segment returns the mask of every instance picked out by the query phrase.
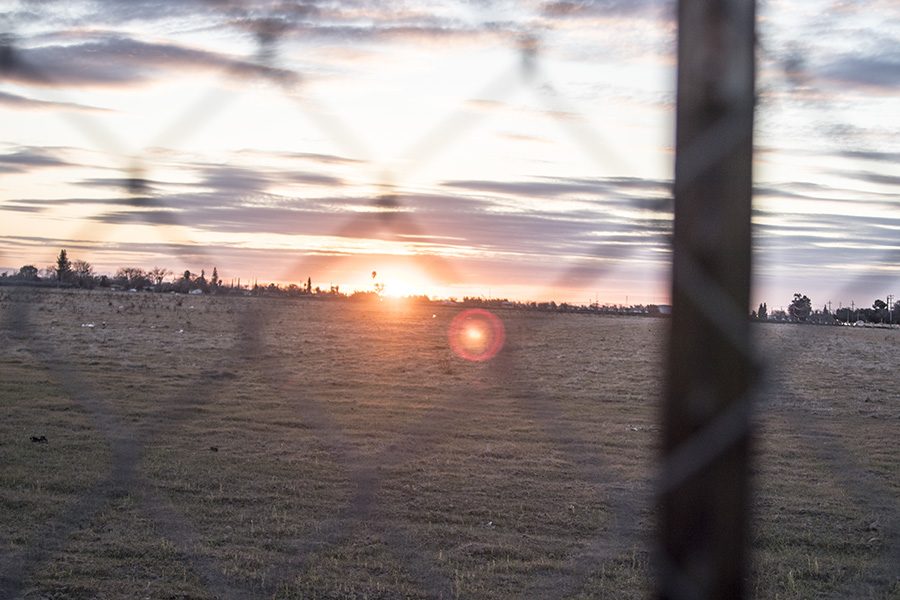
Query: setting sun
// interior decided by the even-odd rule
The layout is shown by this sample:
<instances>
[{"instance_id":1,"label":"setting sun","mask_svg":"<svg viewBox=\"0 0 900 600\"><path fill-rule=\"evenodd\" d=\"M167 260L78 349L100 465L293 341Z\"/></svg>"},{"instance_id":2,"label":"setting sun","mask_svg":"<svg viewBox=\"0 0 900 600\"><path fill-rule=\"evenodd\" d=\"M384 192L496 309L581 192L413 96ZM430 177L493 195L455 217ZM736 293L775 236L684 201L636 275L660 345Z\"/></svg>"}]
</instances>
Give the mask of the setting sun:
<instances>
[{"instance_id":1,"label":"setting sun","mask_svg":"<svg viewBox=\"0 0 900 600\"><path fill-rule=\"evenodd\" d=\"M428 295L433 286L433 282L429 276L420 270L406 266L388 268L374 272L373 283L383 296L391 298L402 298L411 296Z\"/></svg>"}]
</instances>

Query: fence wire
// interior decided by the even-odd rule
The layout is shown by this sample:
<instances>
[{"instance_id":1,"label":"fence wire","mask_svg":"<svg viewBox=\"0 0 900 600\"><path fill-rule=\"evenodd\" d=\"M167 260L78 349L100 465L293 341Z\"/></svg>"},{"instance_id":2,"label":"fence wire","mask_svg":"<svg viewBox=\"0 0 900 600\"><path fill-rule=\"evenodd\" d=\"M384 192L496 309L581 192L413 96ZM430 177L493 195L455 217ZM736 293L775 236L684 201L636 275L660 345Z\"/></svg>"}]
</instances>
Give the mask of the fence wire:
<instances>
[{"instance_id":1,"label":"fence wire","mask_svg":"<svg viewBox=\"0 0 900 600\"><path fill-rule=\"evenodd\" d=\"M768 347L762 356L739 329L747 307L737 306L697 261L674 249L685 258L673 265L683 292L742 356L754 382L740 399L661 461L656 472L626 486L612 456L583 451L597 441L575 427L561 397L535 382L527 349L512 344L482 368L482 387L462 386L409 417L398 429L394 442L374 452L354 439L328 401L303 387L308 374L288 358L272 356L266 346L280 316L278 309L246 301L234 317L235 342L210 369L158 403L149 420L137 422L120 407L115 396L79 368L67 349L54 346L36 334L46 328L30 289L3 287L6 337L21 342L71 402L85 413L110 454L107 473L36 530L24 547L0 546L0 597L31 597L31 579L66 551L76 530L114 510L118 500L131 497L137 511L174 547L180 560L200 579L208 595L220 599L288 596L314 563L375 529L412 581L415 597L440 598L471 597L450 572L429 554L414 532L379 515L392 474L439 450L441 432L466 430L470 416L457 408L474 394L495 392L509 399L502 409L522 414L554 451L572 464L571 481L603 492L604 521L565 556L564 568L529 574L521 598L604 597L591 586L598 573L639 554L654 561L659 588L669 598L707 598L709 593L674 563L656 541L646 539L645 525L659 499L704 469L750 435L755 421L781 398L797 395L781 369L792 360L785 351ZM265 565L260 582L250 581L210 552L207 528L142 472L143 460L164 435L196 420L234 391L223 373L254 372L271 395L291 404L332 463L345 473L349 492L342 504L301 537L281 540L278 558ZM303 30L304 17L293 3L268 3L268 16L240 2L208 0L207 4L247 26L256 41L254 57L230 62L220 74L246 83L257 77L281 93L337 147L353 158L377 157L349 124L299 92L305 78L279 66L285 37ZM186 226L178 202L153 188L153 148L183 145L241 94L209 90L139 150L90 114L63 112L70 126L101 152L114 157L123 203L136 209L135 222L142 223L147 209L166 211L167 224ZM403 183L489 117L462 105L412 143L399 170L377 173L379 193L330 233L335 237L383 233L423 236L431 232L427 215L418 215L405 204L415 196ZM840 437L839 424L796 409L777 412L816 442L814 450L832 478L859 505L878 517L882 542L869 579L885 583L884 598L897 591L900 537L896 494L871 474ZM497 28L496 36L520 55L515 70L498 74L476 98L508 98L519 89L531 90L581 153L599 166L620 169L630 160L600 133L570 115L576 113L543 65L540 36L526 27ZM679 157L686 182L700 175L744 140L736 116L727 113ZM0 46L0 75L4 80L25 78L54 90L56 103L73 102L61 91L67 86L52 65L29 62L10 27ZM603 248L559 272L545 294L572 283L610 278L617 262L636 253L631 245ZM165 244L183 262L211 261L210 253L178 229L168 228ZM431 256L422 269L439 280L457 279L459 270L453 259ZM832 587L830 597L855 598L873 592L865 583L850 581ZM88 220L71 237L75 240L105 241ZM671 195L641 206L671 215ZM535 315L534 334L552 326L552 321ZM308 259L298 259L284 273L304 272ZM781 71L796 81L798 63L792 60ZM340 256L317 263L319 271L339 262ZM853 289L860 279L851 277L837 293ZM489 7L469 2L470 11L489 11ZM371 589L371 597L390 597Z\"/></svg>"}]
</instances>

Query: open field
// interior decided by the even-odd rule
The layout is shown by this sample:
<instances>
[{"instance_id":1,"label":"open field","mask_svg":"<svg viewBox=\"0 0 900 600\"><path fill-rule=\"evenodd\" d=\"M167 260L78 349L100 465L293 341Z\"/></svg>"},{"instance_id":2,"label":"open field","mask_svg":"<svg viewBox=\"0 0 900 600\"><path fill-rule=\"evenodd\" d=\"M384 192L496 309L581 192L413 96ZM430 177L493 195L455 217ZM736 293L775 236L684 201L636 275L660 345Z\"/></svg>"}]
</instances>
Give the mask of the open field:
<instances>
[{"instance_id":1,"label":"open field","mask_svg":"<svg viewBox=\"0 0 900 600\"><path fill-rule=\"evenodd\" d=\"M450 352L446 331L458 308L248 298L4 289L0 299L0 597L53 598L645 598L651 576L652 500L662 356L667 320L497 311L506 326L506 344L495 360L467 363ZM760 598L900 598L898 508L900 501L900 333L890 330L764 325L755 328L765 355L775 359L758 414L751 590Z\"/></svg>"}]
</instances>

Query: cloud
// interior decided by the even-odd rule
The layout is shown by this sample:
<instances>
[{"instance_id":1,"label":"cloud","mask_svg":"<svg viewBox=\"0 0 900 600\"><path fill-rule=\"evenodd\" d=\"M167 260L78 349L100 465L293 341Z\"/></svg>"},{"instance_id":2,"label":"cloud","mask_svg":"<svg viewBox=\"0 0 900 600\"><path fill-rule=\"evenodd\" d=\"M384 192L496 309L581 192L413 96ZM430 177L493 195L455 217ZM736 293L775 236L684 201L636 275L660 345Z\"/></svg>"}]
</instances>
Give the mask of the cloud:
<instances>
[{"instance_id":1,"label":"cloud","mask_svg":"<svg viewBox=\"0 0 900 600\"><path fill-rule=\"evenodd\" d=\"M49 101L35 99L15 94L0 91L0 105L12 107L18 109L75 110L79 111L100 112L108 111L108 109L74 103Z\"/></svg>"},{"instance_id":2,"label":"cloud","mask_svg":"<svg viewBox=\"0 0 900 600\"><path fill-rule=\"evenodd\" d=\"M556 197L568 195L593 195L604 194L605 199L611 194L621 194L636 190L669 194L672 182L665 181L625 177L603 178L553 178L545 177L526 181L457 180L444 182L442 186L486 193L497 193L515 196L544 197Z\"/></svg>"},{"instance_id":3,"label":"cloud","mask_svg":"<svg viewBox=\"0 0 900 600\"><path fill-rule=\"evenodd\" d=\"M253 36L263 51L283 36L303 40L331 40L347 43L383 39L442 40L508 33L517 29L517 24L490 18L480 21L471 17L477 13L465 4L454 5L443 2L401 3L385 3L351 0L329 2L313 1L288 2L212 0L97 0L90 2L65 2L68 10L58 9L63 0L50 0L42 3L43 10L29 9L9 12L8 20L23 25L52 24L57 31L66 27L76 30L88 24L93 28L105 26L116 28L126 27L135 22L163 24L176 28L229 30Z\"/></svg>"},{"instance_id":4,"label":"cloud","mask_svg":"<svg viewBox=\"0 0 900 600\"><path fill-rule=\"evenodd\" d=\"M14 173L25 172L34 168L71 166L71 163L62 160L50 152L44 149L31 147L24 147L16 151L6 154L0 154L0 166L5 172Z\"/></svg>"},{"instance_id":5,"label":"cloud","mask_svg":"<svg viewBox=\"0 0 900 600\"><path fill-rule=\"evenodd\" d=\"M891 175L866 171L838 171L836 172L850 178L871 183L892 186L897 186L900 190L900 176L896 175Z\"/></svg>"},{"instance_id":6,"label":"cloud","mask_svg":"<svg viewBox=\"0 0 900 600\"><path fill-rule=\"evenodd\" d=\"M897 55L891 56L880 55L870 56L860 56L849 55L839 57L824 65L817 70L817 75L824 80L840 84L850 84L872 89L881 89L894 94L900 85L900 59Z\"/></svg>"},{"instance_id":7,"label":"cloud","mask_svg":"<svg viewBox=\"0 0 900 600\"><path fill-rule=\"evenodd\" d=\"M212 188L225 195L236 193L244 194L263 193L269 188L275 185L296 184L323 186L334 188L342 186L344 182L338 177L326 174L291 170L255 169L226 165L218 165L202 167L203 179L199 186Z\"/></svg>"},{"instance_id":8,"label":"cloud","mask_svg":"<svg viewBox=\"0 0 900 600\"><path fill-rule=\"evenodd\" d=\"M882 162L886 162L892 164L900 163L900 152L870 151L872 150L845 150L836 154L841 157Z\"/></svg>"},{"instance_id":9,"label":"cloud","mask_svg":"<svg viewBox=\"0 0 900 600\"><path fill-rule=\"evenodd\" d=\"M261 76L288 82L296 80L298 75L290 71L270 67L212 52L170 43L145 42L126 37L113 36L79 43L15 48L3 74L7 80L36 85L82 85L109 86L133 84L161 76L164 71L192 69L222 70L237 76Z\"/></svg>"},{"instance_id":10,"label":"cloud","mask_svg":"<svg viewBox=\"0 0 900 600\"><path fill-rule=\"evenodd\" d=\"M461 180L442 183L445 187L449 187L485 193L498 193L516 196L543 197L556 197L571 194L597 194L604 189L587 183L568 181L536 181L512 182L477 180Z\"/></svg>"},{"instance_id":11,"label":"cloud","mask_svg":"<svg viewBox=\"0 0 900 600\"><path fill-rule=\"evenodd\" d=\"M669 8L672 3L655 0L558 0L544 3L541 10L543 15L554 18L608 18L642 16L657 16L662 8Z\"/></svg>"},{"instance_id":12,"label":"cloud","mask_svg":"<svg viewBox=\"0 0 900 600\"><path fill-rule=\"evenodd\" d=\"M290 153L282 154L281 156L292 158L327 164L359 164L364 161L330 154L312 153L298 153Z\"/></svg>"},{"instance_id":13,"label":"cloud","mask_svg":"<svg viewBox=\"0 0 900 600\"><path fill-rule=\"evenodd\" d=\"M196 229L220 233L275 234L302 236L323 236L355 240L374 239L421 247L452 249L455 253L469 254L474 251L565 256L620 256L623 246L636 248L665 247L669 224L666 220L640 218L612 212L596 206L578 210L512 210L491 200L440 194L397 194L395 207L381 208L370 198L340 197L294 198L261 193L257 190L270 180L233 171L231 175L214 180L228 187L239 179L245 183L245 188L141 198L114 198L17 201L11 211L65 204L92 204L110 207L89 219L104 224L143 223L153 225L181 224Z\"/></svg>"},{"instance_id":14,"label":"cloud","mask_svg":"<svg viewBox=\"0 0 900 600\"><path fill-rule=\"evenodd\" d=\"M330 174L229 165L198 164L190 166L200 175L194 183L177 183L178 193L165 193L169 183L151 180L144 191L152 195L41 200L16 200L9 210L32 211L65 204L106 207L87 219L104 224L182 225L219 234L322 236L345 239L352 245L357 240L371 239L460 254L477 252L557 256L620 257L626 249L666 248L671 216L668 212L670 182L632 178L537 178L525 181L450 181L431 193L395 192L390 203L380 202L378 198L340 194L298 198L271 192L298 183L338 192L344 181ZM102 188L121 188L129 182L126 178L105 177L80 180L77 185ZM302 155L302 160L342 164L346 160L328 155ZM535 204L534 198L568 198L562 203Z\"/></svg>"}]
</instances>

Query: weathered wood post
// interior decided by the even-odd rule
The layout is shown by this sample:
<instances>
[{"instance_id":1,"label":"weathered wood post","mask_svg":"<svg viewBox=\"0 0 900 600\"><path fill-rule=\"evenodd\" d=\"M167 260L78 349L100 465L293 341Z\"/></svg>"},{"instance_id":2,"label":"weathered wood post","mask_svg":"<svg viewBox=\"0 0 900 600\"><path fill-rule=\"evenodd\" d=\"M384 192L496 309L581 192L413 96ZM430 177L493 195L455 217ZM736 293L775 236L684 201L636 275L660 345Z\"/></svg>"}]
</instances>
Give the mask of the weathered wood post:
<instances>
[{"instance_id":1,"label":"weathered wood post","mask_svg":"<svg viewBox=\"0 0 900 600\"><path fill-rule=\"evenodd\" d=\"M674 230L673 241L673 311L663 417L663 466L659 483L660 544L657 598L739 599L745 597L748 567L749 455L749 391L754 369L749 338L749 311L751 271L751 179L754 94L755 1L751 0L680 0L678 4L678 59Z\"/></svg>"}]
</instances>

